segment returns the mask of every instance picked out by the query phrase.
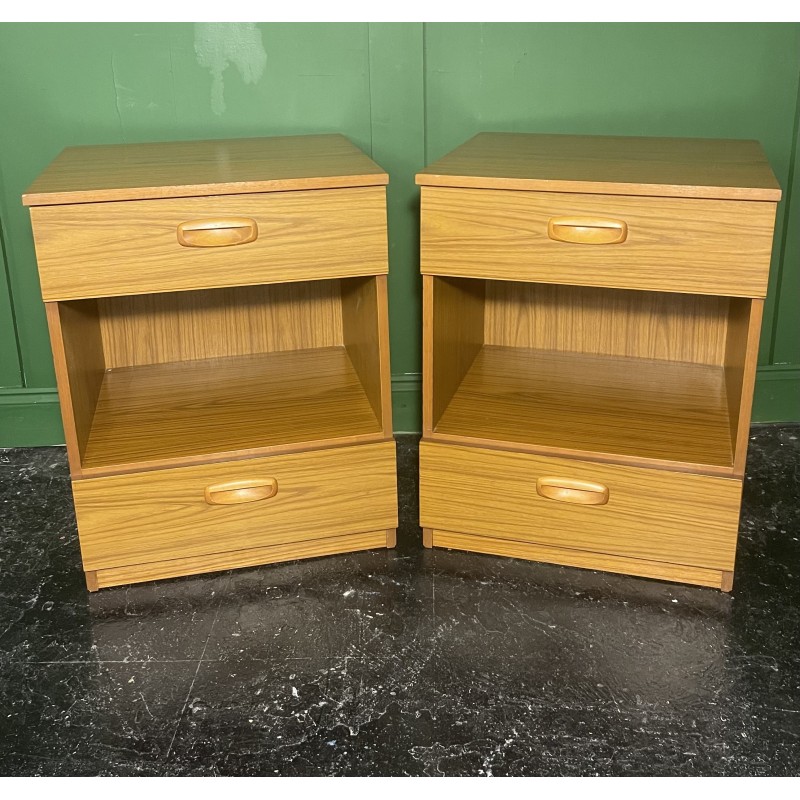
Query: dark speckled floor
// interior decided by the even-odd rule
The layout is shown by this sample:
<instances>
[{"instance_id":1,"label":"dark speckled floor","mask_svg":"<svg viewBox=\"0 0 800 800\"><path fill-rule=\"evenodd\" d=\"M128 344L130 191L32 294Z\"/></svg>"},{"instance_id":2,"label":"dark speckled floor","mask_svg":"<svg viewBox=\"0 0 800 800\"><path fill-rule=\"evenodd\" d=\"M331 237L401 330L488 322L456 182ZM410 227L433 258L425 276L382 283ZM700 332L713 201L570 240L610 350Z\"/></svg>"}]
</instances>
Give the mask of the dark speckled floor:
<instances>
[{"instance_id":1,"label":"dark speckled floor","mask_svg":"<svg viewBox=\"0 0 800 800\"><path fill-rule=\"evenodd\" d=\"M1 774L450 775L777 775L800 773L800 426L755 427L752 436L735 586L731 596L710 590L470 554L422 550L416 519L416 441L400 437L401 526L399 548L87 593L80 568L64 451L60 448L0 451L0 766Z\"/></svg>"}]
</instances>

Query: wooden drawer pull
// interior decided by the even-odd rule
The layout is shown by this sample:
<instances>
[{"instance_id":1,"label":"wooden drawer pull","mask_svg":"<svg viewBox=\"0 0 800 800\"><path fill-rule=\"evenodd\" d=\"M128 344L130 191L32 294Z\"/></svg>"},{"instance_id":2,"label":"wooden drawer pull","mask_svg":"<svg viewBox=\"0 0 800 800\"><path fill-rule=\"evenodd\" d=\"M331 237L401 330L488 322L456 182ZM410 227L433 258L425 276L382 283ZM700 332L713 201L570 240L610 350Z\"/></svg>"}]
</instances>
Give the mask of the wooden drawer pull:
<instances>
[{"instance_id":1,"label":"wooden drawer pull","mask_svg":"<svg viewBox=\"0 0 800 800\"><path fill-rule=\"evenodd\" d=\"M557 501L583 505L603 505L609 502L609 488L602 484L557 477L542 477L537 480L536 485L537 492L540 496Z\"/></svg>"},{"instance_id":2,"label":"wooden drawer pull","mask_svg":"<svg viewBox=\"0 0 800 800\"><path fill-rule=\"evenodd\" d=\"M187 247L220 247L244 244L257 240L258 228L256 221L251 218L234 218L194 220L179 224L177 228L177 238L180 245Z\"/></svg>"},{"instance_id":3,"label":"wooden drawer pull","mask_svg":"<svg viewBox=\"0 0 800 800\"><path fill-rule=\"evenodd\" d=\"M623 243L626 239L628 230L627 225L624 221L609 219L558 217L548 219L548 237L553 240L562 242L594 245Z\"/></svg>"},{"instance_id":4,"label":"wooden drawer pull","mask_svg":"<svg viewBox=\"0 0 800 800\"><path fill-rule=\"evenodd\" d=\"M204 494L206 503L213 505L226 505L246 503L269 499L277 494L278 488L276 479L272 478L234 481L206 487Z\"/></svg>"}]
</instances>

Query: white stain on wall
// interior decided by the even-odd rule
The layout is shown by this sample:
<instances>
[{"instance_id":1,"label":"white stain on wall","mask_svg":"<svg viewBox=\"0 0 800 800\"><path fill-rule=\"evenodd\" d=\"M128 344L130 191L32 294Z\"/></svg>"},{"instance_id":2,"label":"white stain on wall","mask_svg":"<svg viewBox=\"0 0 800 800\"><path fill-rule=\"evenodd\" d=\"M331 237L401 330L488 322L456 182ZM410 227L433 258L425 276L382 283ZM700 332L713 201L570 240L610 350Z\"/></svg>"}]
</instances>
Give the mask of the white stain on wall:
<instances>
[{"instance_id":1,"label":"white stain on wall","mask_svg":"<svg viewBox=\"0 0 800 800\"><path fill-rule=\"evenodd\" d=\"M214 114L221 115L226 109L224 94L224 73L231 64L235 66L246 84L255 84L262 78L267 60L267 55L264 49L261 32L255 23L195 23L195 36L194 45L198 63L203 67L209 69L212 78L211 89L211 108Z\"/></svg>"}]
</instances>

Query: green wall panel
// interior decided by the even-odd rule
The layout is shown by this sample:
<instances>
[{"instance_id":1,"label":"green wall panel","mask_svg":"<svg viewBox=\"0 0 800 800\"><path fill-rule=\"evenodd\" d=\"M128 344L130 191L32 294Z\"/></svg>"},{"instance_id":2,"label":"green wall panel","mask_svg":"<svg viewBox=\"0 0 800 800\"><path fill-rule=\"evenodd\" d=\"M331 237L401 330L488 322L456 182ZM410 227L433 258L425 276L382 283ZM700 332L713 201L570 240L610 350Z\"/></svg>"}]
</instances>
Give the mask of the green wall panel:
<instances>
[{"instance_id":1,"label":"green wall panel","mask_svg":"<svg viewBox=\"0 0 800 800\"><path fill-rule=\"evenodd\" d=\"M44 446L64 443L64 435L61 419L57 393L55 389L44 390L14 389L0 390L0 447Z\"/></svg>"},{"instance_id":2,"label":"green wall panel","mask_svg":"<svg viewBox=\"0 0 800 800\"><path fill-rule=\"evenodd\" d=\"M396 375L418 374L420 368L421 312L420 304L421 284L419 273L419 191L415 184L415 175L425 164L424 144L423 59L423 25L409 23L372 23L370 27L372 155L389 173L388 202L388 219L390 250L390 311L392 372Z\"/></svg>"},{"instance_id":3,"label":"green wall panel","mask_svg":"<svg viewBox=\"0 0 800 800\"><path fill-rule=\"evenodd\" d=\"M20 363L11 301L8 284L3 233L0 223L0 391L6 387L19 387L22 383L21 367ZM0 176L0 185L2 185L2 176Z\"/></svg>"},{"instance_id":4,"label":"green wall panel","mask_svg":"<svg viewBox=\"0 0 800 800\"><path fill-rule=\"evenodd\" d=\"M799 91L795 124L795 139L789 186L790 191L786 199L784 248L781 261L777 289L777 307L772 334L772 345L771 362L777 365L800 364L800 93ZM796 418L800 419L800 401L796 407Z\"/></svg>"},{"instance_id":5,"label":"green wall panel","mask_svg":"<svg viewBox=\"0 0 800 800\"><path fill-rule=\"evenodd\" d=\"M6 268L0 274L0 444L41 443L61 436L52 390L54 379L27 212L18 198L33 178L65 145L341 131L389 170L390 316L396 430L419 428L420 304L417 170L481 130L520 130L596 134L703 136L760 139L784 188L762 343L755 419L800 419L800 403L796 403L800 360L800 169L792 168L797 159L800 64L800 24L380 23L133 23L13 24L0 24L0 103L5 115L0 131L0 221L5 237Z\"/></svg>"},{"instance_id":6,"label":"green wall panel","mask_svg":"<svg viewBox=\"0 0 800 800\"><path fill-rule=\"evenodd\" d=\"M756 422L777 422L796 421L800 420L800 366L786 367L772 365L761 367L758 371L753 404L752 420Z\"/></svg>"}]
</instances>

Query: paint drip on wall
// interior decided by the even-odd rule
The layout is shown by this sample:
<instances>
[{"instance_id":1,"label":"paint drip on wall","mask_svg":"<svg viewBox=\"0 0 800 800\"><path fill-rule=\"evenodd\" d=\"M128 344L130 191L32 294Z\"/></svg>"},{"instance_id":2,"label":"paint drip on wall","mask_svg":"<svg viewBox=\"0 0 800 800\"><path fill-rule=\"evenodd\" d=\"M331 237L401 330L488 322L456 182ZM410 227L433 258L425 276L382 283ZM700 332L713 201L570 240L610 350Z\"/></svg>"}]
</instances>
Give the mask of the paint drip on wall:
<instances>
[{"instance_id":1,"label":"paint drip on wall","mask_svg":"<svg viewBox=\"0 0 800 800\"><path fill-rule=\"evenodd\" d=\"M224 97L224 72L232 64L236 67L246 84L256 84L263 75L267 59L267 55L264 49L261 32L255 23L195 23L195 36L194 47L198 62L203 67L209 69L212 78L211 89L211 108L214 114L221 115L226 109Z\"/></svg>"}]
</instances>

